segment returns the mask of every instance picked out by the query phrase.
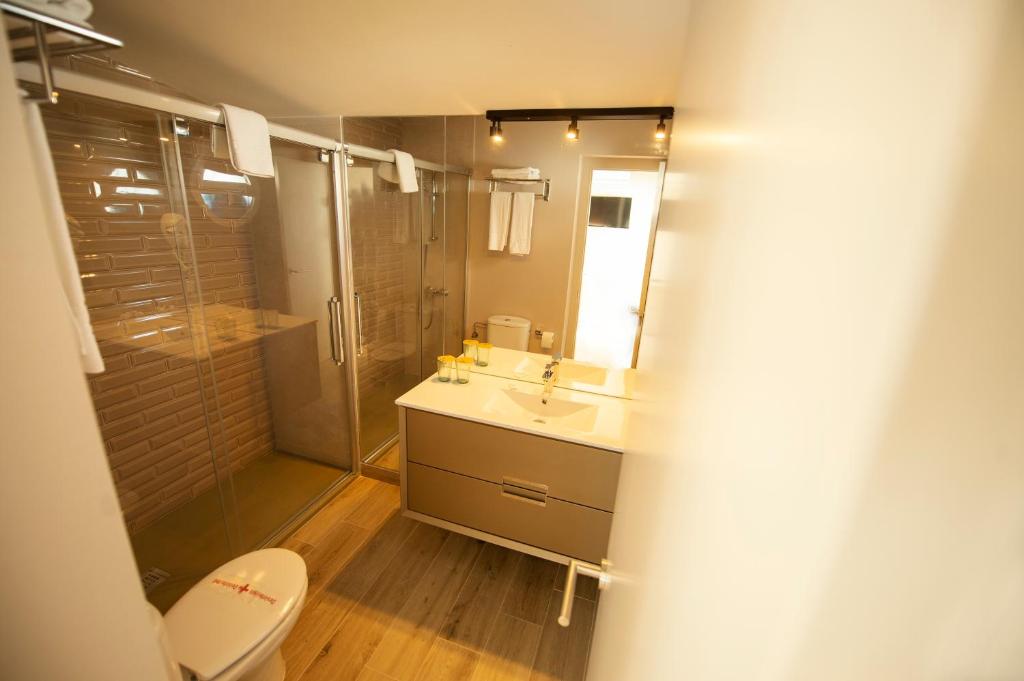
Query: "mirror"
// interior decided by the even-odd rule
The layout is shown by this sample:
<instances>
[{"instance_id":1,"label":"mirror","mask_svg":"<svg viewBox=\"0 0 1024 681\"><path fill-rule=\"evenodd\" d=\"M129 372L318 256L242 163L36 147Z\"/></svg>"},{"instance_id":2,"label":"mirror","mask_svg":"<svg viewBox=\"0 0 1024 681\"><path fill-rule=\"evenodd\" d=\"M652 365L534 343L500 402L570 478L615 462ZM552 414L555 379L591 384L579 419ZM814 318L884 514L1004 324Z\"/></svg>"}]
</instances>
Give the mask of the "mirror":
<instances>
[{"instance_id":1,"label":"mirror","mask_svg":"<svg viewBox=\"0 0 1024 681\"><path fill-rule=\"evenodd\" d=\"M577 141L566 141L564 122L504 123L502 142L491 140L484 119L478 120L470 213L469 284L467 294L467 336L487 341L495 326L489 322L497 315L528 319L527 354L516 359L496 348L489 366L476 368L480 372L539 383L552 354L561 354L558 387L622 396L629 396L646 299L647 281L668 146L667 141L654 139L655 126L649 121L584 121ZM510 185L487 181L501 169L537 168L541 179L549 180L548 199L533 197L529 252L521 255L513 248L519 203L513 199L507 244L495 243L495 214L502 220L501 191L543 193L543 183Z\"/></svg>"},{"instance_id":2,"label":"mirror","mask_svg":"<svg viewBox=\"0 0 1024 681\"><path fill-rule=\"evenodd\" d=\"M631 368L616 368L578 361L568 358L558 359L556 387L626 398L632 398L635 370ZM481 365L478 361L472 368L473 372L540 384L545 383L544 374L555 359L550 355L514 350L495 346L491 348L487 364Z\"/></svg>"},{"instance_id":3,"label":"mirror","mask_svg":"<svg viewBox=\"0 0 1024 681\"><path fill-rule=\"evenodd\" d=\"M357 250L364 278L381 290L362 295L369 362L387 345L375 337L401 325L407 346L421 345L424 362L437 353L460 355L459 322L463 337L496 344L489 363L477 372L539 383L553 355L560 355L558 387L628 397L637 356L668 141L655 139L656 120L583 120L576 140L568 141L563 121L505 122L502 141L491 139L485 117L420 117L346 118L343 122L344 141L381 150L402 148L449 179L420 189L418 202L396 218L389 206L402 199L381 173L375 173L380 198L372 211L352 215L381 237L367 253ZM403 278L390 314L373 301L390 292L388 262L402 260ZM392 244L395 220L408 220L418 232L418 250ZM453 201L453 178L470 176L468 200ZM427 338L437 325L453 330L428 345ZM434 325L412 335L414 319ZM505 319L523 326L495 328L494 319ZM433 259L443 253L444 266L432 269Z\"/></svg>"}]
</instances>

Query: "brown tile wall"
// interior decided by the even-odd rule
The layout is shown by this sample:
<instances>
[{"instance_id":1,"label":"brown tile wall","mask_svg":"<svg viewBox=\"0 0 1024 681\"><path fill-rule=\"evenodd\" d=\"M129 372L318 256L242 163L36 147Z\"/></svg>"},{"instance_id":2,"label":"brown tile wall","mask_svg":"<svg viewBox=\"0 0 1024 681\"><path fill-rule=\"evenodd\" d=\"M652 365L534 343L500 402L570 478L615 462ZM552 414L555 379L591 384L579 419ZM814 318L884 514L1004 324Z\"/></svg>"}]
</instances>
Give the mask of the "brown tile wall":
<instances>
[{"instance_id":1,"label":"brown tile wall","mask_svg":"<svg viewBox=\"0 0 1024 681\"><path fill-rule=\"evenodd\" d=\"M207 410L215 407L208 361L199 369L191 331L199 328L187 312L186 294L197 300L193 281L182 274L191 268L185 233L175 229L154 113L67 94L57 106L44 108L47 130L92 321L106 362L106 371L88 379L129 532L135 532L215 484ZM207 183L199 194L197 162L231 173L226 163L210 158L207 126L194 123L191 136L182 142L198 276L210 315L258 308L251 241L244 219L255 207L247 197L259 194L243 185ZM200 356L212 358L224 431L215 426L213 437L222 438L234 469L273 449L273 438L259 337L251 336L246 340L215 341L210 349L201 341Z\"/></svg>"}]
</instances>

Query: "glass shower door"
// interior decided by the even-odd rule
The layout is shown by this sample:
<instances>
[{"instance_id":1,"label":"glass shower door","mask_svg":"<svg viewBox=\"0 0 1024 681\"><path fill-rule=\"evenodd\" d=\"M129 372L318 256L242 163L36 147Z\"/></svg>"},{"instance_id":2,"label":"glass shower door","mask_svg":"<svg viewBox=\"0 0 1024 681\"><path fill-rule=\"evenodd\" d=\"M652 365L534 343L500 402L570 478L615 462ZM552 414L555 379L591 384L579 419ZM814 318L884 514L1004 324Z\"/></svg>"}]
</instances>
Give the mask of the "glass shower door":
<instances>
[{"instance_id":1,"label":"glass shower door","mask_svg":"<svg viewBox=\"0 0 1024 681\"><path fill-rule=\"evenodd\" d=\"M180 160L171 117L154 111L63 91L59 103L42 109L71 238L74 245L93 329L104 357L105 372L89 376L89 386L125 522L148 599L165 611L197 580L236 554L240 544L228 454L223 445L224 429L212 387L209 357L202 323L200 274L212 266L198 257L180 180Z\"/></svg>"},{"instance_id":2,"label":"glass shower door","mask_svg":"<svg viewBox=\"0 0 1024 681\"><path fill-rule=\"evenodd\" d=\"M351 260L356 299L360 456L364 461L386 451L398 434L397 408L393 401L420 381L420 311L422 258L421 233L422 193L401 193L397 184L382 178L382 169L390 169L394 164L350 157L347 174Z\"/></svg>"},{"instance_id":3,"label":"glass shower door","mask_svg":"<svg viewBox=\"0 0 1024 681\"><path fill-rule=\"evenodd\" d=\"M178 124L177 129L202 294L203 330L212 367L211 379L223 425L222 439L229 455L242 551L251 549L269 540L351 469L348 393L344 363L340 275L331 164L321 160L321 150L272 139L275 178L257 178L238 173L228 159L223 128L195 120Z\"/></svg>"}]
</instances>

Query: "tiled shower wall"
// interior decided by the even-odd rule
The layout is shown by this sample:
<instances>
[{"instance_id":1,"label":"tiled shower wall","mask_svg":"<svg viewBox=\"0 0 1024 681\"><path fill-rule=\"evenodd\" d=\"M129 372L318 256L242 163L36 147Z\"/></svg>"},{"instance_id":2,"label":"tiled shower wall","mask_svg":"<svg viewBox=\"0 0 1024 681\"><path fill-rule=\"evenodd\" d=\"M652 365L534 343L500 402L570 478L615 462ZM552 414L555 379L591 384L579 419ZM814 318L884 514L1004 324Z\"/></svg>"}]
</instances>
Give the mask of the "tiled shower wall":
<instances>
[{"instance_id":1,"label":"tiled shower wall","mask_svg":"<svg viewBox=\"0 0 1024 681\"><path fill-rule=\"evenodd\" d=\"M211 399L209 371L198 368L191 331L194 327L187 314L183 268L172 231L183 229L169 207L167 181L160 154L160 133L153 113L86 98L63 96L59 105L44 108L47 130L92 321L104 355L106 371L88 379L128 529L134 533L215 484L209 422L217 426L214 400L202 400L201 387ZM195 250L204 302L218 310L258 308L251 239L242 216L253 209L253 192L237 184L204 184L200 196L197 173L187 171L201 161L207 167L233 173L225 164L210 157L209 140L192 134L181 142ZM223 442L235 469L272 450L273 438L259 337L199 345L200 356L212 357L223 424Z\"/></svg>"}]
</instances>

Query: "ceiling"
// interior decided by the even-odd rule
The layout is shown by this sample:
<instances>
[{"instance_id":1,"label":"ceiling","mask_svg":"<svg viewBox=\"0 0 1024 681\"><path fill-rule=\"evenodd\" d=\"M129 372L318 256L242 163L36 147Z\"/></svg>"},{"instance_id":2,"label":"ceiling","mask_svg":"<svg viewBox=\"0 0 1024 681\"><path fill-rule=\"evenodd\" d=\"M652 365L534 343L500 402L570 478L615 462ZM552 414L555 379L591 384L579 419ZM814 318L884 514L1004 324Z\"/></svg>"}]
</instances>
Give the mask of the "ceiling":
<instances>
[{"instance_id":1,"label":"ceiling","mask_svg":"<svg viewBox=\"0 0 1024 681\"><path fill-rule=\"evenodd\" d=\"M93 25L127 43L113 57L210 103L224 102L255 109L269 116L361 114L367 115L478 114L489 108L671 105L674 101L679 76L686 0L520 0L490 4L477 0L414 1L352 0L177 0L167 3L133 0L94 0Z\"/></svg>"}]
</instances>

